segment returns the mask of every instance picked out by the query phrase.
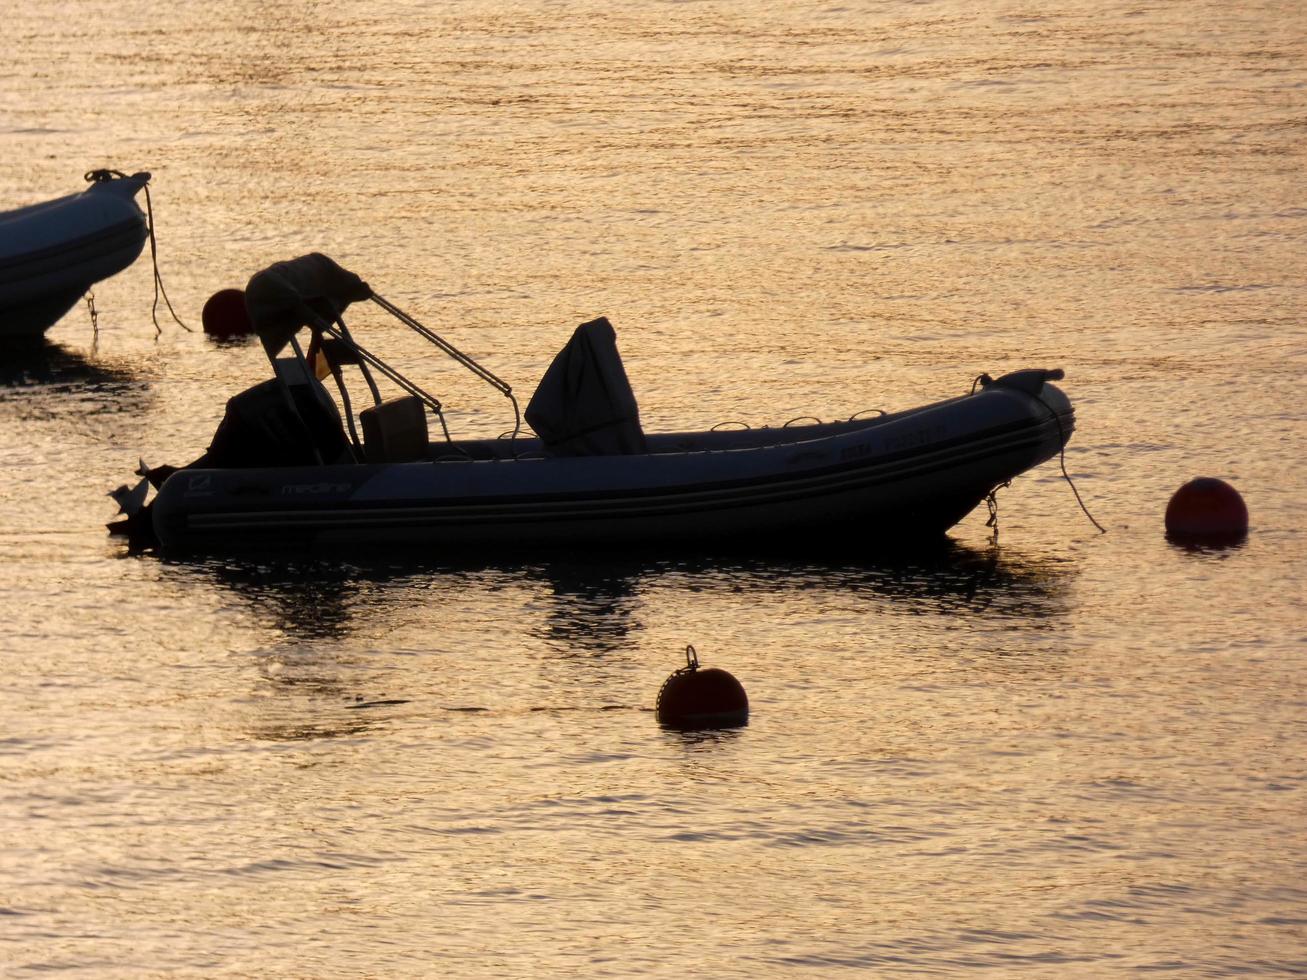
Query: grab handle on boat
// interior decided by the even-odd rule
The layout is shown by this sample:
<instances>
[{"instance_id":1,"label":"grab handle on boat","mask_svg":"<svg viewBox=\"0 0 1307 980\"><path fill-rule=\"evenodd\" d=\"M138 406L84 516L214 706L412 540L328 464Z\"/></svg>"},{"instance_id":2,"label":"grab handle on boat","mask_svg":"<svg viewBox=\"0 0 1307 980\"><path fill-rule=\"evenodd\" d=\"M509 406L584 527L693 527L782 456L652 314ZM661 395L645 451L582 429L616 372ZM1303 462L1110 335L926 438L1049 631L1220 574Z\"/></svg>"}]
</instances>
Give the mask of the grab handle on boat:
<instances>
[{"instance_id":1,"label":"grab handle on boat","mask_svg":"<svg viewBox=\"0 0 1307 980\"><path fill-rule=\"evenodd\" d=\"M510 385L504 381L469 355L460 350L410 315L373 291L370 297L375 304L393 316L499 392L511 402L515 418L513 439L521 432L522 416L518 403Z\"/></svg>"}]
</instances>

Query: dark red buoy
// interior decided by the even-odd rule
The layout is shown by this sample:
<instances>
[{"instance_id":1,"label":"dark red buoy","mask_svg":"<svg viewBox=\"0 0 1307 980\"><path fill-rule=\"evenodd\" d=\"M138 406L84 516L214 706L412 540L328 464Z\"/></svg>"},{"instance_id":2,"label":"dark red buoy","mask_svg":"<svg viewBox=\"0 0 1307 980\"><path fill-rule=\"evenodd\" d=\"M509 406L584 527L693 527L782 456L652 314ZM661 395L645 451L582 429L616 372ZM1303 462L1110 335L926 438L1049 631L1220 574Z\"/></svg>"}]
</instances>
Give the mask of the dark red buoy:
<instances>
[{"instance_id":1,"label":"dark red buoy","mask_svg":"<svg viewBox=\"0 0 1307 980\"><path fill-rule=\"evenodd\" d=\"M727 671L716 668L701 669L693 646L686 646L687 665L670 675L659 690L656 703L657 721L665 727L683 729L724 728L745 726L748 722L748 701L746 692L738 680Z\"/></svg>"},{"instance_id":2,"label":"dark red buoy","mask_svg":"<svg viewBox=\"0 0 1307 980\"><path fill-rule=\"evenodd\" d=\"M202 311L202 325L205 333L219 339L225 339L250 335L254 331L245 305L244 291L239 289L227 288L214 293L206 302Z\"/></svg>"},{"instance_id":3,"label":"dark red buoy","mask_svg":"<svg viewBox=\"0 0 1307 980\"><path fill-rule=\"evenodd\" d=\"M1165 524L1168 537L1176 541L1199 543L1219 543L1239 540L1246 535L1248 528L1248 511L1240 494L1229 484L1217 478L1201 477L1190 481L1177 490L1168 504L1165 515Z\"/></svg>"}]
</instances>

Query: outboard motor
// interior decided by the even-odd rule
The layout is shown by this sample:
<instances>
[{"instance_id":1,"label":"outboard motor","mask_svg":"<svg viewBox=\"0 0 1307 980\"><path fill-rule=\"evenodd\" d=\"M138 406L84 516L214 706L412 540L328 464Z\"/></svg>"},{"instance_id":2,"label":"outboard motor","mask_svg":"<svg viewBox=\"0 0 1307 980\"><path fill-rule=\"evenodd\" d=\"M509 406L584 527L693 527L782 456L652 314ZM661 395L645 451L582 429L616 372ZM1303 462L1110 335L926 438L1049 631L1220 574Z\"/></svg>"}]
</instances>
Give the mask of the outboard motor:
<instances>
[{"instance_id":1,"label":"outboard motor","mask_svg":"<svg viewBox=\"0 0 1307 980\"><path fill-rule=\"evenodd\" d=\"M189 468L240 468L314 465L320 461L334 462L349 454L349 444L342 430L339 418L325 408L307 384L289 384L294 410L286 401L285 388L279 379L269 379L234 396L227 402L226 411L205 454L191 464Z\"/></svg>"}]
</instances>

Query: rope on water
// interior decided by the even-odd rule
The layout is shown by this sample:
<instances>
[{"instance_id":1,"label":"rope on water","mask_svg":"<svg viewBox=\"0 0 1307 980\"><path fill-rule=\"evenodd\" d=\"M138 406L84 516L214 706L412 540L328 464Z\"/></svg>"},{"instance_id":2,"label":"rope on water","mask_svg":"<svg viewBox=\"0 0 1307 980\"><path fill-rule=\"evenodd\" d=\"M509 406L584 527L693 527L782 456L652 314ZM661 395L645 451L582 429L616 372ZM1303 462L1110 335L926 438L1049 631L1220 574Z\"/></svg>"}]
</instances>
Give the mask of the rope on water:
<instances>
[{"instance_id":1,"label":"rope on water","mask_svg":"<svg viewBox=\"0 0 1307 980\"><path fill-rule=\"evenodd\" d=\"M156 338L163 333L158 321L157 312L160 295L162 295L169 312L175 322L188 332L195 332L176 313L166 292L159 268L157 254L157 246L150 188L148 182L144 186L147 203L147 218L152 261L155 292L152 308L152 320L156 330Z\"/></svg>"},{"instance_id":2,"label":"rope on water","mask_svg":"<svg viewBox=\"0 0 1307 980\"><path fill-rule=\"evenodd\" d=\"M1084 502L1067 470L1065 462L1065 445L1068 439L1059 414L1041 398L1036 396L1037 400L1047 408L1058 426L1060 446L1059 451L1059 460L1062 475L1072 490L1074 496L1081 509L1092 524L1103 534L1107 533L1106 529L1093 517Z\"/></svg>"},{"instance_id":3,"label":"rope on water","mask_svg":"<svg viewBox=\"0 0 1307 980\"><path fill-rule=\"evenodd\" d=\"M1026 392L1048 410L1058 429L1059 435L1059 462L1062 475L1070 487L1081 510L1097 530L1103 534L1107 533L1106 529L1095 519L1088 509L1066 468L1065 459L1065 447L1068 437L1061 418L1057 411L1037 393ZM987 387L995 382L987 373L982 373L973 380L970 394L974 395L978 387ZM991 519L988 525L995 528L994 536L997 541L997 508L991 490L990 501ZM1048 372L1046 376L1057 380L1063 376L1062 371Z\"/></svg>"},{"instance_id":4,"label":"rope on water","mask_svg":"<svg viewBox=\"0 0 1307 980\"><path fill-rule=\"evenodd\" d=\"M152 307L152 321L156 330L156 339L162 332L157 313L160 296L162 296L169 312L176 323L189 333L194 330L178 316L166 292L159 268L155 227L149 182L147 179L143 185L147 204L147 229L150 246L153 270L154 296ZM118 179L127 179L128 175L118 170L100 169L87 172L84 179L90 183L100 183Z\"/></svg>"}]
</instances>

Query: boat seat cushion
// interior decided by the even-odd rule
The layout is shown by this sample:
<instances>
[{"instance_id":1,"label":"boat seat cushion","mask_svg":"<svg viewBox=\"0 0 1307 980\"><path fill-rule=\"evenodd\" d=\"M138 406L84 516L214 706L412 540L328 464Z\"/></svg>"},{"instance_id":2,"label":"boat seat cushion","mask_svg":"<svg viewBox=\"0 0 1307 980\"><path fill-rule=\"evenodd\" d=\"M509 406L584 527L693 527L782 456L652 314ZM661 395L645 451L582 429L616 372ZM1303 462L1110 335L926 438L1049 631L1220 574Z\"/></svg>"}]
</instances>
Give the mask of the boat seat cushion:
<instances>
[{"instance_id":1,"label":"boat seat cushion","mask_svg":"<svg viewBox=\"0 0 1307 980\"><path fill-rule=\"evenodd\" d=\"M366 460L370 463L391 463L421 460L429 457L428 430L424 403L418 398L410 395L385 400L358 413L362 428Z\"/></svg>"}]
</instances>

